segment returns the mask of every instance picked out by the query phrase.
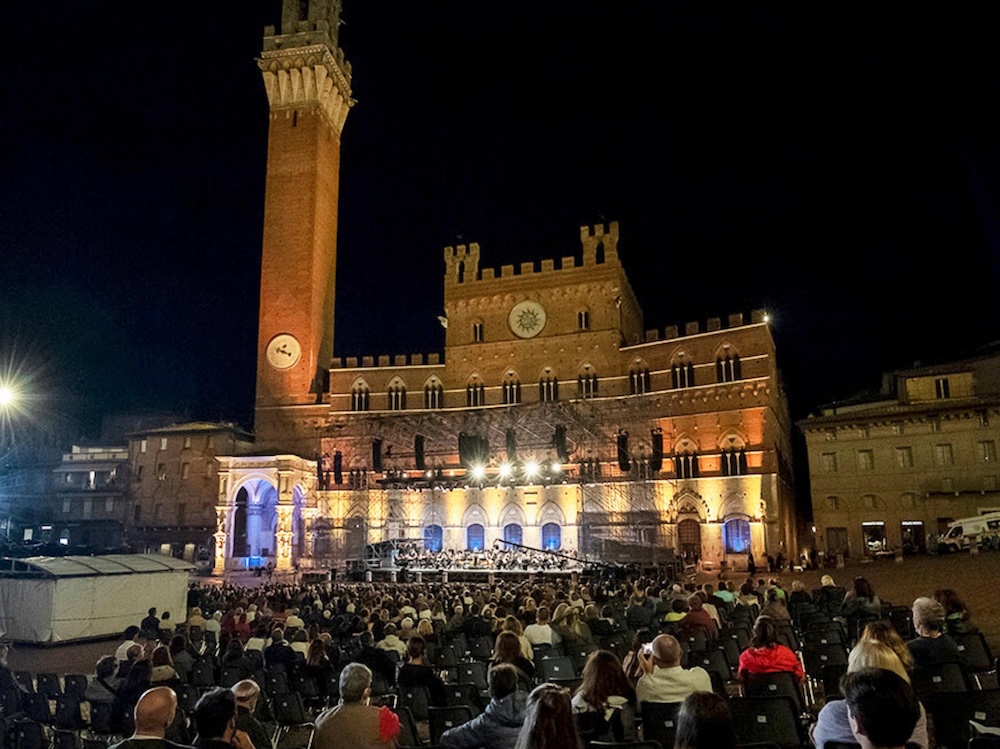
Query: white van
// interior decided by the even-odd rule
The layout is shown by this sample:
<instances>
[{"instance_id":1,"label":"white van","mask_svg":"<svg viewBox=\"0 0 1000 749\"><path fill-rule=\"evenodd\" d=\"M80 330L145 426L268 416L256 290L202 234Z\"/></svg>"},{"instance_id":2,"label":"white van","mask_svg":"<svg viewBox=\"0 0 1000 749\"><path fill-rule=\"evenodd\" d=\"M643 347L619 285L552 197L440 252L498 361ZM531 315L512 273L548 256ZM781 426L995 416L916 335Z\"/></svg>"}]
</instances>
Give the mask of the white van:
<instances>
[{"instance_id":1,"label":"white van","mask_svg":"<svg viewBox=\"0 0 1000 749\"><path fill-rule=\"evenodd\" d=\"M947 532L939 536L939 550L946 552L956 552L969 547L969 538L973 536L980 540L983 536L1000 534L1000 512L990 512L981 515L955 520L949 523Z\"/></svg>"}]
</instances>

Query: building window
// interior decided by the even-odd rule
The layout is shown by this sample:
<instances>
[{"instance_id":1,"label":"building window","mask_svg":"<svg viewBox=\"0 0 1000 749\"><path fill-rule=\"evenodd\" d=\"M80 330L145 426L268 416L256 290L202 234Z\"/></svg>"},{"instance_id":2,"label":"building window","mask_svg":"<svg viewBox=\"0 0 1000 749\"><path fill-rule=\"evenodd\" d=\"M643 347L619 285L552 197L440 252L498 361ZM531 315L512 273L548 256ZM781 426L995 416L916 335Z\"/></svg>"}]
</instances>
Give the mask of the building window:
<instances>
[{"instance_id":1,"label":"building window","mask_svg":"<svg viewBox=\"0 0 1000 749\"><path fill-rule=\"evenodd\" d=\"M717 357L716 364L717 382L732 382L741 379L741 371L740 358L738 354L731 354L727 351L724 357Z\"/></svg>"},{"instance_id":2,"label":"building window","mask_svg":"<svg viewBox=\"0 0 1000 749\"><path fill-rule=\"evenodd\" d=\"M140 442L140 452L142 453L146 453L147 451L147 439L142 439Z\"/></svg>"},{"instance_id":3,"label":"building window","mask_svg":"<svg viewBox=\"0 0 1000 749\"><path fill-rule=\"evenodd\" d=\"M891 425L891 431L893 435L902 435L904 432L904 424L901 422L896 422Z\"/></svg>"},{"instance_id":4,"label":"building window","mask_svg":"<svg viewBox=\"0 0 1000 749\"><path fill-rule=\"evenodd\" d=\"M827 509L830 511L839 511L839 497L835 496L828 496L826 499Z\"/></svg>"},{"instance_id":5,"label":"building window","mask_svg":"<svg viewBox=\"0 0 1000 749\"><path fill-rule=\"evenodd\" d=\"M485 533L484 526L480 524L473 524L467 527L467 549L476 552L482 551L485 545Z\"/></svg>"},{"instance_id":6,"label":"building window","mask_svg":"<svg viewBox=\"0 0 1000 749\"><path fill-rule=\"evenodd\" d=\"M523 528L518 524L509 524L504 526L503 531L503 541L518 544L523 544Z\"/></svg>"},{"instance_id":7,"label":"building window","mask_svg":"<svg viewBox=\"0 0 1000 749\"><path fill-rule=\"evenodd\" d=\"M935 460L937 465L942 466L953 465L954 462L952 446L950 443L935 445Z\"/></svg>"},{"instance_id":8,"label":"building window","mask_svg":"<svg viewBox=\"0 0 1000 749\"><path fill-rule=\"evenodd\" d=\"M941 422L939 417L932 417L929 421L930 428L931 432L935 433L939 433L941 430Z\"/></svg>"},{"instance_id":9,"label":"building window","mask_svg":"<svg viewBox=\"0 0 1000 749\"><path fill-rule=\"evenodd\" d=\"M443 547L443 528L439 525L430 525L425 527L423 532L424 546L427 551L434 552L440 552Z\"/></svg>"},{"instance_id":10,"label":"building window","mask_svg":"<svg viewBox=\"0 0 1000 749\"><path fill-rule=\"evenodd\" d=\"M910 468L914 466L913 457L913 452L910 446L895 447L896 465L900 468Z\"/></svg>"},{"instance_id":11,"label":"building window","mask_svg":"<svg viewBox=\"0 0 1000 749\"><path fill-rule=\"evenodd\" d=\"M183 462L181 468L181 478L185 480L190 478L190 462Z\"/></svg>"},{"instance_id":12,"label":"building window","mask_svg":"<svg viewBox=\"0 0 1000 749\"><path fill-rule=\"evenodd\" d=\"M160 450L166 450L168 446L168 438L164 437L160 437Z\"/></svg>"},{"instance_id":13,"label":"building window","mask_svg":"<svg viewBox=\"0 0 1000 749\"><path fill-rule=\"evenodd\" d=\"M698 455L694 453L684 453L675 455L674 459L675 467L675 474L677 478L690 479L699 477Z\"/></svg>"},{"instance_id":14,"label":"building window","mask_svg":"<svg viewBox=\"0 0 1000 749\"><path fill-rule=\"evenodd\" d=\"M356 412L369 411L370 391L367 386L358 386L352 389L352 393L351 410Z\"/></svg>"},{"instance_id":15,"label":"building window","mask_svg":"<svg viewBox=\"0 0 1000 749\"><path fill-rule=\"evenodd\" d=\"M739 449L733 449L731 450L723 450L721 457L722 472L724 476L735 476L746 475L748 472L747 460L745 450Z\"/></svg>"},{"instance_id":16,"label":"building window","mask_svg":"<svg viewBox=\"0 0 1000 749\"><path fill-rule=\"evenodd\" d=\"M166 463L159 463L157 466L157 476L158 480L163 481L166 479Z\"/></svg>"},{"instance_id":17,"label":"building window","mask_svg":"<svg viewBox=\"0 0 1000 749\"><path fill-rule=\"evenodd\" d=\"M821 464L823 472L830 473L837 472L838 468L837 461L837 455L833 452L828 452L826 453L822 453L821 458Z\"/></svg>"},{"instance_id":18,"label":"building window","mask_svg":"<svg viewBox=\"0 0 1000 749\"><path fill-rule=\"evenodd\" d=\"M485 388L483 384L473 382L466 386L466 402L467 407L480 407L485 405Z\"/></svg>"},{"instance_id":19,"label":"building window","mask_svg":"<svg viewBox=\"0 0 1000 749\"><path fill-rule=\"evenodd\" d=\"M71 500L68 498L64 498L62 504L62 512L65 514L71 512Z\"/></svg>"},{"instance_id":20,"label":"building window","mask_svg":"<svg viewBox=\"0 0 1000 749\"><path fill-rule=\"evenodd\" d=\"M405 410L406 406L406 388L402 385L395 385L388 388L388 406L389 410Z\"/></svg>"},{"instance_id":21,"label":"building window","mask_svg":"<svg viewBox=\"0 0 1000 749\"><path fill-rule=\"evenodd\" d=\"M544 376L539 381L539 400L542 402L552 402L557 401L559 397L558 392L558 378L551 376Z\"/></svg>"},{"instance_id":22,"label":"building window","mask_svg":"<svg viewBox=\"0 0 1000 749\"><path fill-rule=\"evenodd\" d=\"M561 546L561 527L556 523L547 523L542 526L542 545L543 549L551 551L559 550Z\"/></svg>"},{"instance_id":23,"label":"building window","mask_svg":"<svg viewBox=\"0 0 1000 749\"><path fill-rule=\"evenodd\" d=\"M431 383L424 387L424 405L425 409L434 410L439 409L443 407L443 386L439 383Z\"/></svg>"},{"instance_id":24,"label":"building window","mask_svg":"<svg viewBox=\"0 0 1000 749\"><path fill-rule=\"evenodd\" d=\"M639 394L644 394L650 391L650 373L648 368L634 369L630 372L629 376L630 394L634 395Z\"/></svg>"},{"instance_id":25,"label":"building window","mask_svg":"<svg viewBox=\"0 0 1000 749\"><path fill-rule=\"evenodd\" d=\"M484 340L484 326L482 322L474 322L473 325L473 342L478 343L482 343Z\"/></svg>"},{"instance_id":26,"label":"building window","mask_svg":"<svg viewBox=\"0 0 1000 749\"><path fill-rule=\"evenodd\" d=\"M988 410L984 409L979 411L978 417L979 421L979 425L982 427L989 427L989 414Z\"/></svg>"},{"instance_id":27,"label":"building window","mask_svg":"<svg viewBox=\"0 0 1000 749\"><path fill-rule=\"evenodd\" d=\"M977 449L980 461L986 463L995 463L997 459L995 443L993 440L986 440L977 443Z\"/></svg>"},{"instance_id":28,"label":"building window","mask_svg":"<svg viewBox=\"0 0 1000 749\"><path fill-rule=\"evenodd\" d=\"M733 519L726 522L724 526L725 541L727 553L746 553L750 550L751 538L751 531L749 522L744 519Z\"/></svg>"},{"instance_id":29,"label":"building window","mask_svg":"<svg viewBox=\"0 0 1000 749\"><path fill-rule=\"evenodd\" d=\"M189 436L185 436L183 445L185 449L190 449L192 445L192 438Z\"/></svg>"},{"instance_id":30,"label":"building window","mask_svg":"<svg viewBox=\"0 0 1000 749\"><path fill-rule=\"evenodd\" d=\"M694 366L692 362L680 362L672 365L671 369L672 387L676 389L681 388L693 387L695 385Z\"/></svg>"},{"instance_id":31,"label":"building window","mask_svg":"<svg viewBox=\"0 0 1000 749\"><path fill-rule=\"evenodd\" d=\"M514 378L508 378L503 384L503 404L519 404L521 401L521 385L519 380Z\"/></svg>"},{"instance_id":32,"label":"building window","mask_svg":"<svg viewBox=\"0 0 1000 749\"><path fill-rule=\"evenodd\" d=\"M859 470L866 471L874 470L874 455L872 450L867 449L857 450L858 465Z\"/></svg>"},{"instance_id":33,"label":"building window","mask_svg":"<svg viewBox=\"0 0 1000 749\"><path fill-rule=\"evenodd\" d=\"M863 509L873 510L877 509L877 497L873 494L866 494L861 497Z\"/></svg>"},{"instance_id":34,"label":"building window","mask_svg":"<svg viewBox=\"0 0 1000 749\"><path fill-rule=\"evenodd\" d=\"M181 502L177 504L177 524L181 526L185 525L186 521L186 503Z\"/></svg>"},{"instance_id":35,"label":"building window","mask_svg":"<svg viewBox=\"0 0 1000 749\"><path fill-rule=\"evenodd\" d=\"M593 373L578 375L578 398L592 398L598 395L598 379L597 375Z\"/></svg>"},{"instance_id":36,"label":"building window","mask_svg":"<svg viewBox=\"0 0 1000 749\"><path fill-rule=\"evenodd\" d=\"M107 497L105 500L105 514L112 514L114 511L114 497Z\"/></svg>"},{"instance_id":37,"label":"building window","mask_svg":"<svg viewBox=\"0 0 1000 749\"><path fill-rule=\"evenodd\" d=\"M950 397L950 393L949 378L935 378L935 391L937 399L945 399Z\"/></svg>"},{"instance_id":38,"label":"building window","mask_svg":"<svg viewBox=\"0 0 1000 749\"><path fill-rule=\"evenodd\" d=\"M578 330L590 330L590 324L589 311L583 310L578 311Z\"/></svg>"}]
</instances>

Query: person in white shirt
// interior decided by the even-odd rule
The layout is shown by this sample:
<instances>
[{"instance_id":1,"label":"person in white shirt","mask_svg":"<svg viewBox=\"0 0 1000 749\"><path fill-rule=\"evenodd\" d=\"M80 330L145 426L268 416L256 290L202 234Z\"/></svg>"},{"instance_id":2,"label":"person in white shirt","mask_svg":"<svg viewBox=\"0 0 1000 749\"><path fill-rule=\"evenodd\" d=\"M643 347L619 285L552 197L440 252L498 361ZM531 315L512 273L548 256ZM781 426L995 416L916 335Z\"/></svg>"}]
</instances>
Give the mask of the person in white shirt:
<instances>
[{"instance_id":1,"label":"person in white shirt","mask_svg":"<svg viewBox=\"0 0 1000 749\"><path fill-rule=\"evenodd\" d=\"M286 629L294 627L297 628L304 628L304 622L299 615L299 608L292 608L285 621Z\"/></svg>"},{"instance_id":2,"label":"person in white shirt","mask_svg":"<svg viewBox=\"0 0 1000 749\"><path fill-rule=\"evenodd\" d=\"M537 609L536 618L536 623L532 624L525 628L524 635L531 645L552 645L558 643L559 639L558 635L554 632L549 622L549 611L547 607L541 607Z\"/></svg>"},{"instance_id":3,"label":"person in white shirt","mask_svg":"<svg viewBox=\"0 0 1000 749\"><path fill-rule=\"evenodd\" d=\"M682 652L679 642L671 635L660 634L650 644L651 652L647 653L640 650L639 659L643 672L636 686L636 698L639 705L643 702L671 703L684 701L693 692L712 691L711 679L707 671L700 667L685 669L680 666Z\"/></svg>"}]
</instances>

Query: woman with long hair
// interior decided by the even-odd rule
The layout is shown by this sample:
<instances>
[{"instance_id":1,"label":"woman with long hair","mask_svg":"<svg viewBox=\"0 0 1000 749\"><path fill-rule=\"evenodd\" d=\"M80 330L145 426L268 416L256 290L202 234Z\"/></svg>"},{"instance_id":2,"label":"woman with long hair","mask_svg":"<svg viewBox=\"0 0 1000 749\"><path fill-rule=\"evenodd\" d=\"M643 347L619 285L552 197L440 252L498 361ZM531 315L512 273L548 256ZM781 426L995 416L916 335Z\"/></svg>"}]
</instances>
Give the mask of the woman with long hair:
<instances>
[{"instance_id":1,"label":"woman with long hair","mask_svg":"<svg viewBox=\"0 0 1000 749\"><path fill-rule=\"evenodd\" d=\"M632 741L635 737L635 693L625 676L621 663L615 654L609 651L599 650L590 654L583 669L582 682L572 699L572 706L580 730L588 734L588 740L615 741ZM609 719L607 711L613 711Z\"/></svg>"},{"instance_id":2,"label":"woman with long hair","mask_svg":"<svg viewBox=\"0 0 1000 749\"><path fill-rule=\"evenodd\" d=\"M673 749L735 749L736 744L735 728L729 706L723 698L711 692L694 692L682 703L678 714L676 740Z\"/></svg>"},{"instance_id":3,"label":"woman with long hair","mask_svg":"<svg viewBox=\"0 0 1000 749\"><path fill-rule=\"evenodd\" d=\"M535 671L533 664L522 655L520 639L513 632L503 631L497 636L494 647L493 656L490 662L491 667L507 662L517 668L521 675L521 681L528 689L533 682Z\"/></svg>"},{"instance_id":4,"label":"woman with long hair","mask_svg":"<svg viewBox=\"0 0 1000 749\"><path fill-rule=\"evenodd\" d=\"M528 696L525 720L514 749L581 749L581 744L574 721L570 697L568 691L554 684L546 683L535 688Z\"/></svg>"},{"instance_id":5,"label":"woman with long hair","mask_svg":"<svg viewBox=\"0 0 1000 749\"><path fill-rule=\"evenodd\" d=\"M880 620L867 624L859 639L859 643L863 641L877 641L889 646L899 658L904 668L908 673L912 673L914 666L913 656L903 639L888 621Z\"/></svg>"},{"instance_id":6,"label":"woman with long hair","mask_svg":"<svg viewBox=\"0 0 1000 749\"><path fill-rule=\"evenodd\" d=\"M806 678L803 667L797 655L786 646L778 642L777 629L773 620L765 616L760 616L755 624L748 648L741 653L739 660L738 673L741 680L745 679L747 674L761 674L781 672L791 672L800 683Z\"/></svg>"},{"instance_id":7,"label":"woman with long hair","mask_svg":"<svg viewBox=\"0 0 1000 749\"><path fill-rule=\"evenodd\" d=\"M150 677L150 683L156 685L166 685L166 683L176 683L178 686L180 682L177 672L173 667L173 662L168 647L163 645L158 645L153 650L151 656L151 663L152 667Z\"/></svg>"},{"instance_id":8,"label":"woman with long hair","mask_svg":"<svg viewBox=\"0 0 1000 749\"><path fill-rule=\"evenodd\" d=\"M951 634L973 632L978 632L977 628L969 622L970 613L966 605L957 592L949 588L935 590L933 595L934 599L944 607L946 615L947 632Z\"/></svg>"}]
</instances>

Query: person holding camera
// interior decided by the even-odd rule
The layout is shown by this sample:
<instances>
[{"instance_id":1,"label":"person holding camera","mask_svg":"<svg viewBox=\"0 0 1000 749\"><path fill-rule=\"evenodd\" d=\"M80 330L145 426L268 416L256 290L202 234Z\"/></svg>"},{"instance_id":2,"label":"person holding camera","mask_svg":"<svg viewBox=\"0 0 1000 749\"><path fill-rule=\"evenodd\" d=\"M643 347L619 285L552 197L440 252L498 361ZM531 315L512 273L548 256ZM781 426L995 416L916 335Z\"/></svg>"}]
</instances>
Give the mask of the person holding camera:
<instances>
[{"instance_id":1,"label":"person holding camera","mask_svg":"<svg viewBox=\"0 0 1000 749\"><path fill-rule=\"evenodd\" d=\"M680 666L682 654L679 642L672 635L660 634L639 652L639 659L643 672L636 685L636 699L640 706L642 702L652 702L667 703L682 702L693 692L712 692L711 679L707 671L700 667L685 669Z\"/></svg>"}]
</instances>

